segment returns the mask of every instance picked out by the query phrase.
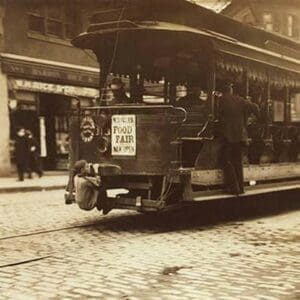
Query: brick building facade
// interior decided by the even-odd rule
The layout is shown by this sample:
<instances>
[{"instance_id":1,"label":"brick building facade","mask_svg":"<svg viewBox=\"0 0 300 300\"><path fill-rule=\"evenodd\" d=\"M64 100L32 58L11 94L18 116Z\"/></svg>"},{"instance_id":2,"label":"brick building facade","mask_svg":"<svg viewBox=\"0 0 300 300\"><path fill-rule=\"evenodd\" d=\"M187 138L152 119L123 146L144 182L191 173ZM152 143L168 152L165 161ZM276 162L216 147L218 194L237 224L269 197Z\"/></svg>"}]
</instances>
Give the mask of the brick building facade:
<instances>
[{"instance_id":1,"label":"brick building facade","mask_svg":"<svg viewBox=\"0 0 300 300\"><path fill-rule=\"evenodd\" d=\"M300 0L217 0L219 1L211 0L185 0L187 1L204 7L225 15L238 21L285 36L293 39L300 40Z\"/></svg>"},{"instance_id":2,"label":"brick building facade","mask_svg":"<svg viewBox=\"0 0 300 300\"><path fill-rule=\"evenodd\" d=\"M6 175L12 170L14 133L17 126L24 126L33 132L40 145L40 149L44 167L48 169L59 169L66 168L68 147L68 113L72 105L79 99L84 104L89 104L98 94L98 63L93 54L73 47L70 42L71 38L86 29L91 8L87 5L86 1L72 1L64 0L58 1L11 0L0 2L0 60L1 64L0 77L0 140L0 175Z\"/></svg>"},{"instance_id":3,"label":"brick building facade","mask_svg":"<svg viewBox=\"0 0 300 300\"><path fill-rule=\"evenodd\" d=\"M244 23L264 29L299 41L300 39L300 2L297 0L233 0L222 10L222 14Z\"/></svg>"}]
</instances>

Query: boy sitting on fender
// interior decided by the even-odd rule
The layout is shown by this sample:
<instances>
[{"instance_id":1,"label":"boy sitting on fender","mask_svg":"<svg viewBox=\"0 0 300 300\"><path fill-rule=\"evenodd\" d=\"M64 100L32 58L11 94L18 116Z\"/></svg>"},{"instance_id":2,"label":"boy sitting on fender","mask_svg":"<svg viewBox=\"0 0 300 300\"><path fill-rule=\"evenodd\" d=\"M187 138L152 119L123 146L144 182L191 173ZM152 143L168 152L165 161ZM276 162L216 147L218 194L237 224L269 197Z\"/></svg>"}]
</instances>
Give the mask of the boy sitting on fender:
<instances>
[{"instance_id":1,"label":"boy sitting on fender","mask_svg":"<svg viewBox=\"0 0 300 300\"><path fill-rule=\"evenodd\" d=\"M99 176L95 176L95 172L92 165L87 163L87 161L83 160L78 160L74 165L74 171L75 177L74 175L75 191L75 201L81 209L86 210L91 210L97 206L97 204L99 193L99 189L101 181Z\"/></svg>"}]
</instances>

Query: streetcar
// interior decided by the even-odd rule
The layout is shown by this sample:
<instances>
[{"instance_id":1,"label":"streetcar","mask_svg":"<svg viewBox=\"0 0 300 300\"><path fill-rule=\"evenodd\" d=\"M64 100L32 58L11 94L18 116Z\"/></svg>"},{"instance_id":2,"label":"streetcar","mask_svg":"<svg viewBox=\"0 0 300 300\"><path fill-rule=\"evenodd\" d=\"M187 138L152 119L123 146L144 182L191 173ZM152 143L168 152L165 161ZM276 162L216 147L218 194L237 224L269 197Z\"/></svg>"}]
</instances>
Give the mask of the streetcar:
<instances>
[{"instance_id":1,"label":"streetcar","mask_svg":"<svg viewBox=\"0 0 300 300\"><path fill-rule=\"evenodd\" d=\"M217 133L219 114L218 103L220 86L229 80L234 84L235 93L258 104L262 113L258 119L250 116L247 126L249 136L243 157L245 193L239 197L291 190L300 191L300 44L290 39L243 24L186 1L146 0L108 1L96 8L87 31L72 40L73 46L94 51L100 66L99 90L100 96L92 106L81 106L79 100L70 117L70 171L77 160L85 160L96 168L95 176L101 177L101 198L110 204L110 209L132 209L142 212L152 212L179 207L191 202L231 198L235 196L223 193L223 175L220 166L221 145ZM109 82L112 77L122 78L132 103L123 104L112 103ZM74 201L74 175L71 171L66 196L66 204ZM185 95L197 90L198 94L196 101L181 101Z\"/></svg>"}]
</instances>

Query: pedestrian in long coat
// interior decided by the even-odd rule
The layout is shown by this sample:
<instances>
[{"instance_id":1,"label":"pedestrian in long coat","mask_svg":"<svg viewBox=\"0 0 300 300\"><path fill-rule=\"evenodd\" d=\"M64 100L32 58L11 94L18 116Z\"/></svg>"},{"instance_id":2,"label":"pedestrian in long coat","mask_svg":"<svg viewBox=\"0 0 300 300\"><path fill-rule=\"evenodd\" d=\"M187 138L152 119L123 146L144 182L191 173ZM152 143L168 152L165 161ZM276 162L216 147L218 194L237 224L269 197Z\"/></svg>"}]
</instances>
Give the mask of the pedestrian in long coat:
<instances>
[{"instance_id":1,"label":"pedestrian in long coat","mask_svg":"<svg viewBox=\"0 0 300 300\"><path fill-rule=\"evenodd\" d=\"M15 158L18 175L18 180L23 182L24 178L24 172L27 171L28 167L29 155L28 141L26 135L25 128L20 126L17 130L16 134L15 143Z\"/></svg>"},{"instance_id":2,"label":"pedestrian in long coat","mask_svg":"<svg viewBox=\"0 0 300 300\"><path fill-rule=\"evenodd\" d=\"M39 151L39 147L38 143L34 137L33 136L31 131L30 130L26 130L26 133L28 145L28 151L29 155L28 166L28 177L31 178L32 178L32 172L36 172L39 177L42 177L43 172L42 171L40 160Z\"/></svg>"}]
</instances>

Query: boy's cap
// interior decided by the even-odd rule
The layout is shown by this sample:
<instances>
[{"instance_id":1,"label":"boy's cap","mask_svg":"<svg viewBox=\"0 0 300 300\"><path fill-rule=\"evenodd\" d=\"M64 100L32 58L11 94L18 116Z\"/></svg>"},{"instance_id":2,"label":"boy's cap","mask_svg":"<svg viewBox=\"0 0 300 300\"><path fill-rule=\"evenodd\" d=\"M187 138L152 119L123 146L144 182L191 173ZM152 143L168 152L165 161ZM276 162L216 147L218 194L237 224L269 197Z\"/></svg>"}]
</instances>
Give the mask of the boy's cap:
<instances>
[{"instance_id":1,"label":"boy's cap","mask_svg":"<svg viewBox=\"0 0 300 300\"><path fill-rule=\"evenodd\" d=\"M87 163L87 161L85 160L78 160L80 161L76 161L73 168L74 168L74 170L78 172L83 168L84 168Z\"/></svg>"}]
</instances>

